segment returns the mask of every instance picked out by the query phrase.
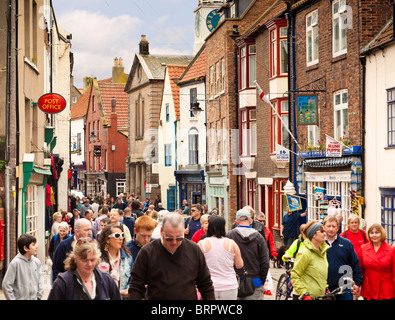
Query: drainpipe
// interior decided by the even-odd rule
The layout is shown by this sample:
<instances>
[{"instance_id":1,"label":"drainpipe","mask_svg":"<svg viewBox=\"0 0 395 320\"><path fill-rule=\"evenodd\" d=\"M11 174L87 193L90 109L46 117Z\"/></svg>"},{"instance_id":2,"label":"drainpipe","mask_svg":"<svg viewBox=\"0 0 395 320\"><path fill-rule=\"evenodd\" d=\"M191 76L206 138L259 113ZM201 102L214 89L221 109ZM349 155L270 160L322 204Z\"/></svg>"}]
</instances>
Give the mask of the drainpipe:
<instances>
[{"instance_id":1,"label":"drainpipe","mask_svg":"<svg viewBox=\"0 0 395 320\"><path fill-rule=\"evenodd\" d=\"M292 91L296 90L295 61L295 26L294 17L290 11L291 25L291 33L292 39L291 37L292 49ZM296 140L297 138L296 125L296 112L295 108L296 108L295 94L292 94L292 107L293 108L289 110L292 110L293 122L293 134L295 138ZM297 189L296 188L297 192L299 192L296 181L296 144L294 141L293 146L293 177L292 181L294 185Z\"/></svg>"},{"instance_id":2,"label":"drainpipe","mask_svg":"<svg viewBox=\"0 0 395 320\"><path fill-rule=\"evenodd\" d=\"M362 67L362 151L361 158L362 166L361 187L361 196L364 197L365 193L365 162L366 164L365 153L366 148L365 145L366 123L366 96L365 92L366 88L366 56L362 56L360 60ZM364 214L364 212L366 210L362 210Z\"/></svg>"}]
</instances>

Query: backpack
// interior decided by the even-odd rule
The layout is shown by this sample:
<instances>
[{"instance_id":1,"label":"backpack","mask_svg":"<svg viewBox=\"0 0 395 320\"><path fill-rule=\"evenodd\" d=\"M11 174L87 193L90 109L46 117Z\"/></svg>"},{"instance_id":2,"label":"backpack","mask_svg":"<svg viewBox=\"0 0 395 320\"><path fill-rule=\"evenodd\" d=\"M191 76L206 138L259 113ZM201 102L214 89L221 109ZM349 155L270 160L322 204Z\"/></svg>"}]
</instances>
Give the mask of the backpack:
<instances>
[{"instance_id":1,"label":"backpack","mask_svg":"<svg viewBox=\"0 0 395 320\"><path fill-rule=\"evenodd\" d=\"M362 232L362 236L364 240L364 242L367 242L367 240L365 232L364 233L361 229L360 231ZM347 238L347 234L348 230L346 230L345 233L345 238Z\"/></svg>"}]
</instances>

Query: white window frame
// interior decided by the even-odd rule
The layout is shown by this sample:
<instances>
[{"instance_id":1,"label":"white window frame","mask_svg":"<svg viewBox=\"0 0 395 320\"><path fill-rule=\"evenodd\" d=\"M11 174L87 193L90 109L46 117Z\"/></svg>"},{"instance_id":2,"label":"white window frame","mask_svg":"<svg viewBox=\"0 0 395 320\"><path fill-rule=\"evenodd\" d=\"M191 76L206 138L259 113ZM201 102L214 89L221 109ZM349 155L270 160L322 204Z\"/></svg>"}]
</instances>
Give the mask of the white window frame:
<instances>
[{"instance_id":1,"label":"white window frame","mask_svg":"<svg viewBox=\"0 0 395 320\"><path fill-rule=\"evenodd\" d=\"M347 53L347 22L348 16L347 11L346 0L336 0L332 2L332 52L334 57ZM341 46L343 45L345 46L342 49Z\"/></svg>"},{"instance_id":2,"label":"white window frame","mask_svg":"<svg viewBox=\"0 0 395 320\"><path fill-rule=\"evenodd\" d=\"M220 61L218 61L215 66L216 72L215 71L216 75L215 73L216 81L216 92L219 93L220 91Z\"/></svg>"},{"instance_id":3,"label":"white window frame","mask_svg":"<svg viewBox=\"0 0 395 320\"><path fill-rule=\"evenodd\" d=\"M344 89L334 92L333 98L334 96L334 137L337 141L341 138L348 138L349 132L349 124L348 117L349 119L348 106L348 89ZM337 123L340 123L340 126L342 133L340 133L338 128ZM347 124L346 119L344 111L347 111ZM339 97L339 101L337 97ZM347 97L347 99L343 98Z\"/></svg>"},{"instance_id":4,"label":"white window frame","mask_svg":"<svg viewBox=\"0 0 395 320\"><path fill-rule=\"evenodd\" d=\"M222 91L226 90L225 89L225 60L223 57L221 60L222 74L221 72L222 82Z\"/></svg>"},{"instance_id":5,"label":"white window frame","mask_svg":"<svg viewBox=\"0 0 395 320\"><path fill-rule=\"evenodd\" d=\"M116 181L116 188L117 192L117 196L118 198L121 193L124 194L126 193L126 181Z\"/></svg>"},{"instance_id":6,"label":"white window frame","mask_svg":"<svg viewBox=\"0 0 395 320\"><path fill-rule=\"evenodd\" d=\"M320 127L317 125L309 125L307 126L308 134L308 142L311 146L315 147L319 146L319 142L318 141L320 137Z\"/></svg>"},{"instance_id":7,"label":"white window frame","mask_svg":"<svg viewBox=\"0 0 395 320\"><path fill-rule=\"evenodd\" d=\"M32 235L36 235L38 230L38 212L37 185L27 185L26 196L26 233Z\"/></svg>"},{"instance_id":8,"label":"white window frame","mask_svg":"<svg viewBox=\"0 0 395 320\"><path fill-rule=\"evenodd\" d=\"M248 82L248 87L254 87L256 86L254 81L256 80L256 45L249 45L248 48L249 55L248 56L249 63L248 64L249 71L248 76L249 77Z\"/></svg>"},{"instance_id":9,"label":"white window frame","mask_svg":"<svg viewBox=\"0 0 395 320\"><path fill-rule=\"evenodd\" d=\"M307 15L306 16L306 58L307 66L310 66L318 63L319 61L319 45L318 34L319 30L318 25L318 8ZM311 42L311 58L310 60L309 49L309 38Z\"/></svg>"}]
</instances>

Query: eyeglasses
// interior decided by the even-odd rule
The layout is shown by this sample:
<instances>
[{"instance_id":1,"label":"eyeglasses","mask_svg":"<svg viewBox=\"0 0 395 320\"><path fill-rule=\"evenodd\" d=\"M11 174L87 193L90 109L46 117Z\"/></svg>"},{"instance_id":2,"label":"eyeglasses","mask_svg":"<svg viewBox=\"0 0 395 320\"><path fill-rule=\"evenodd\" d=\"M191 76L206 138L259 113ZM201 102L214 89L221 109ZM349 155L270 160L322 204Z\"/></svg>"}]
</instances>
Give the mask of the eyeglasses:
<instances>
[{"instance_id":1,"label":"eyeglasses","mask_svg":"<svg viewBox=\"0 0 395 320\"><path fill-rule=\"evenodd\" d=\"M122 231L121 233L117 232L112 234L111 234L107 237L109 238L122 239L124 239L124 234Z\"/></svg>"},{"instance_id":2,"label":"eyeglasses","mask_svg":"<svg viewBox=\"0 0 395 320\"><path fill-rule=\"evenodd\" d=\"M185 238L183 237L164 237L164 239L169 242L170 242L174 240L178 241L176 242L180 242Z\"/></svg>"}]
</instances>

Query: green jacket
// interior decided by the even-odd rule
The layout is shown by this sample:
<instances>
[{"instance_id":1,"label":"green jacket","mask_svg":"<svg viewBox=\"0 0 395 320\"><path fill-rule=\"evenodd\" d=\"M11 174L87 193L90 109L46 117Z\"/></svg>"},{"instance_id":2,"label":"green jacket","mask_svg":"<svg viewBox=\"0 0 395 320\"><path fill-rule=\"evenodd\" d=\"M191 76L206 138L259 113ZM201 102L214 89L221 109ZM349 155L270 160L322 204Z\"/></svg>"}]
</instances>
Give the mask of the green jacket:
<instances>
[{"instance_id":1,"label":"green jacket","mask_svg":"<svg viewBox=\"0 0 395 320\"><path fill-rule=\"evenodd\" d=\"M297 250L299 251L304 245L304 240L302 241L301 235L300 237L293 242L289 248L285 253L282 258L283 261L286 262L287 262L287 259L285 259L285 254L288 254L289 258L288 260L295 258L295 254ZM300 242L299 245L299 249L298 246L298 242Z\"/></svg>"},{"instance_id":2,"label":"green jacket","mask_svg":"<svg viewBox=\"0 0 395 320\"><path fill-rule=\"evenodd\" d=\"M331 247L324 241L318 250L309 239L304 240L304 245L298 252L291 274L291 280L293 287L293 294L298 295L302 295L308 292L312 298L320 295L324 295L326 290L327 284L328 265L327 256L327 250Z\"/></svg>"}]
</instances>

